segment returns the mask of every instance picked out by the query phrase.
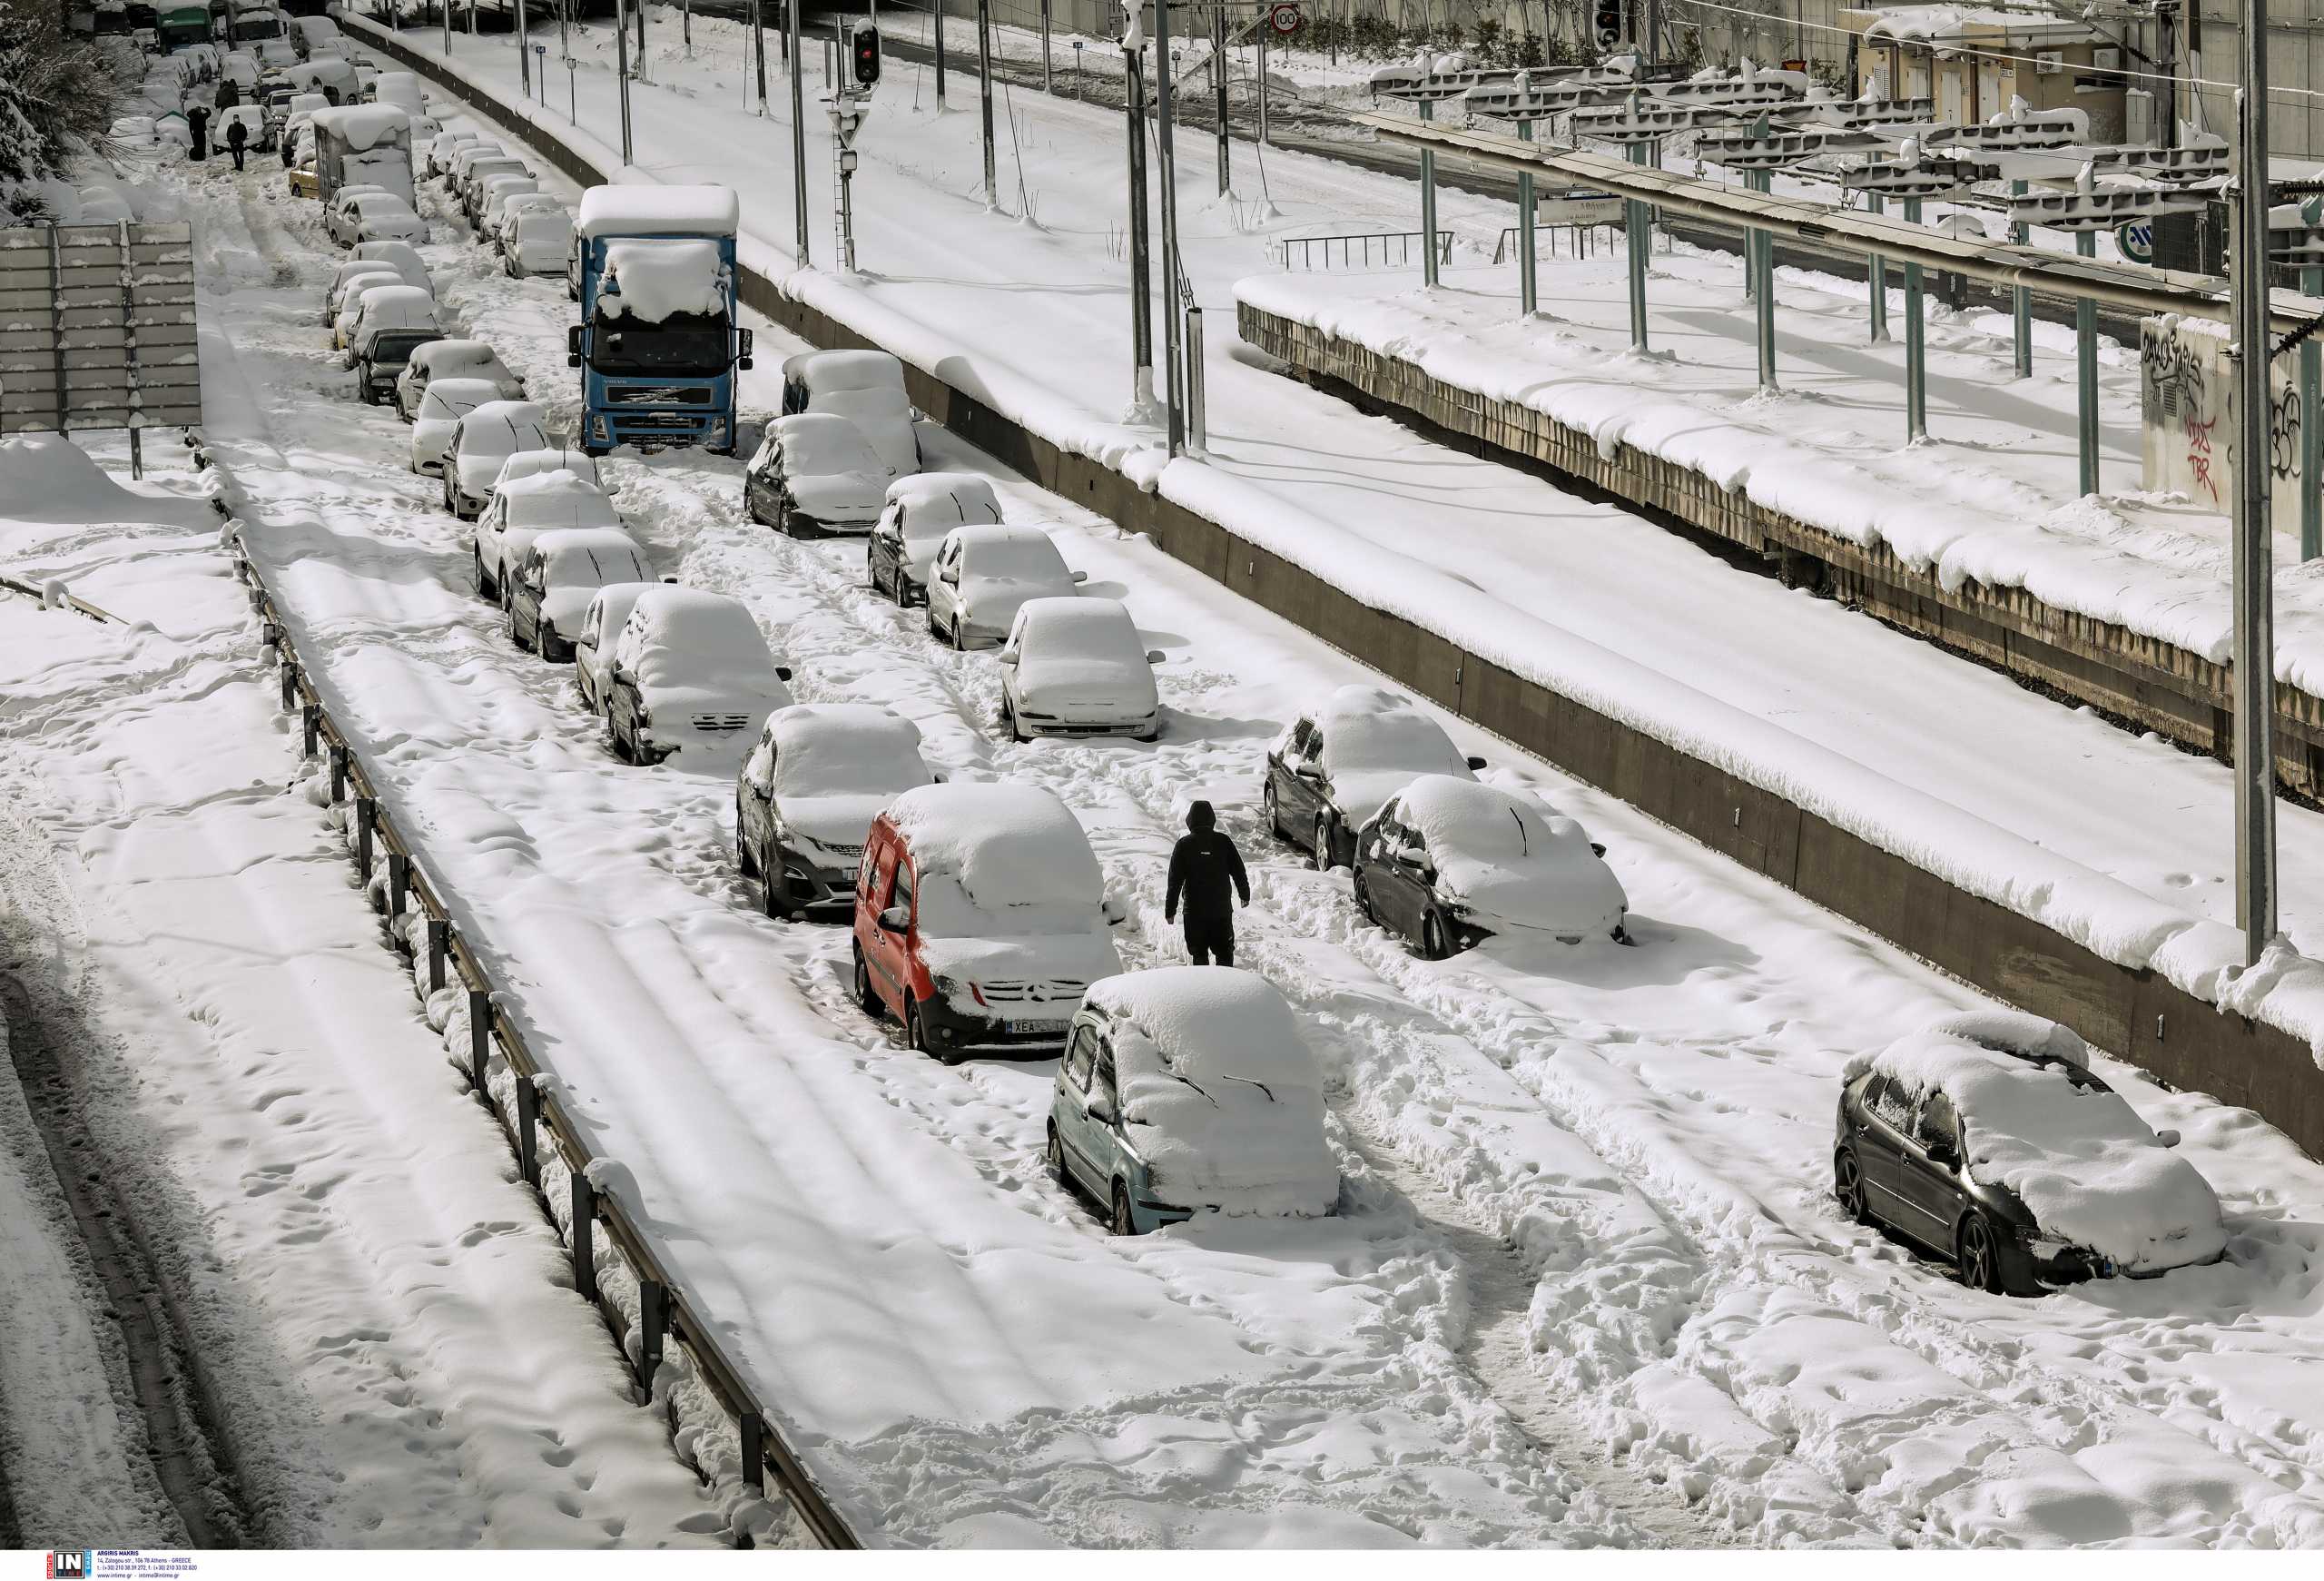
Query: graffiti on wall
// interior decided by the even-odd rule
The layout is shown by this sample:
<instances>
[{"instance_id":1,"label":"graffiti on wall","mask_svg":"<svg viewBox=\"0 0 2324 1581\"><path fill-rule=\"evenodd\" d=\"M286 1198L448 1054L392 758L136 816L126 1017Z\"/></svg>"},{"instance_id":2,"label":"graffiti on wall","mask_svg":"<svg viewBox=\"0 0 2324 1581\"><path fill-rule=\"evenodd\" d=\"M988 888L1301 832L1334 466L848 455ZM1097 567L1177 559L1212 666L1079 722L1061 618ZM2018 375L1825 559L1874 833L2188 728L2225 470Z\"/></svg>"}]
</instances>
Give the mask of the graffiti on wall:
<instances>
[{"instance_id":1,"label":"graffiti on wall","mask_svg":"<svg viewBox=\"0 0 2324 1581\"><path fill-rule=\"evenodd\" d=\"M2142 330L2142 487L2151 491L2181 493L2196 505L2225 510L2231 501L2235 465L2233 365L2221 335L2168 319L2145 321ZM2272 482L2271 512L2277 530L2297 534L2301 488L2300 456L2305 415L2289 358L2274 371L2268 460Z\"/></svg>"}]
</instances>

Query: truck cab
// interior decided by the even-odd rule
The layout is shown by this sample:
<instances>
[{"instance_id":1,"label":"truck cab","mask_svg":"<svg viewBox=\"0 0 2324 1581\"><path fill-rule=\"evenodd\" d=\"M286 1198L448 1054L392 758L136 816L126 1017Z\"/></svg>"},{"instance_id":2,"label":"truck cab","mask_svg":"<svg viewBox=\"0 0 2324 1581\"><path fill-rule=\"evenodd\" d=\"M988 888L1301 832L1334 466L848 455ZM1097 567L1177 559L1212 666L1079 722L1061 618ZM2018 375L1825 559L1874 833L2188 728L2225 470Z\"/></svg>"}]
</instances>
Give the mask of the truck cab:
<instances>
[{"instance_id":1,"label":"truck cab","mask_svg":"<svg viewBox=\"0 0 2324 1581\"><path fill-rule=\"evenodd\" d=\"M751 368L752 333L736 323L735 242L740 209L734 192L724 187L622 185L593 187L584 193L575 232L582 321L569 331L568 364L582 370L582 448L595 457L626 442L646 450L696 444L722 455L733 453L736 439L735 372Z\"/></svg>"}]
</instances>

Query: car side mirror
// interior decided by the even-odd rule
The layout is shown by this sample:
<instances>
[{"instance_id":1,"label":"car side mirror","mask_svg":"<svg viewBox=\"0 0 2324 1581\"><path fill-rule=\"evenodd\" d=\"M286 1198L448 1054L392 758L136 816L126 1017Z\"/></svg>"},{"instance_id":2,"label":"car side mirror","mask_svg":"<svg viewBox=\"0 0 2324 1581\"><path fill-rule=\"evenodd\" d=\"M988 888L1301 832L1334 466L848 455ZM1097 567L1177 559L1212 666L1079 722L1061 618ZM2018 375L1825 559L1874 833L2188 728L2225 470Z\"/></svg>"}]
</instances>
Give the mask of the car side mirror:
<instances>
[{"instance_id":1,"label":"car side mirror","mask_svg":"<svg viewBox=\"0 0 2324 1581\"><path fill-rule=\"evenodd\" d=\"M1940 1138L1932 1140L1924 1144L1924 1151L1930 1162L1947 1167L1956 1166L1960 1161L1955 1145L1948 1140Z\"/></svg>"},{"instance_id":2,"label":"car side mirror","mask_svg":"<svg viewBox=\"0 0 2324 1581\"><path fill-rule=\"evenodd\" d=\"M579 367L582 363L586 326L574 325L568 327L568 351L567 362L569 367Z\"/></svg>"},{"instance_id":3,"label":"car side mirror","mask_svg":"<svg viewBox=\"0 0 2324 1581\"><path fill-rule=\"evenodd\" d=\"M1019 655L1013 651L1004 651L997 656L997 662L1003 666L1009 667L1015 667L1019 662Z\"/></svg>"},{"instance_id":4,"label":"car side mirror","mask_svg":"<svg viewBox=\"0 0 2324 1581\"><path fill-rule=\"evenodd\" d=\"M1601 843L1591 842L1590 848L1594 856L1602 858L1606 855L1608 847Z\"/></svg>"},{"instance_id":5,"label":"car side mirror","mask_svg":"<svg viewBox=\"0 0 2324 1581\"><path fill-rule=\"evenodd\" d=\"M1112 1123L1117 1117L1113 1102L1102 1092L1091 1092L1087 1102L1087 1112L1090 1117L1105 1123Z\"/></svg>"},{"instance_id":6,"label":"car side mirror","mask_svg":"<svg viewBox=\"0 0 2324 1581\"><path fill-rule=\"evenodd\" d=\"M1108 892L1101 900L1101 915L1109 925L1118 926L1128 920L1128 913L1125 904L1116 895Z\"/></svg>"},{"instance_id":7,"label":"car side mirror","mask_svg":"<svg viewBox=\"0 0 2324 1581\"><path fill-rule=\"evenodd\" d=\"M931 784L943 784L948 783L948 776L944 773L937 772L931 774Z\"/></svg>"},{"instance_id":8,"label":"car side mirror","mask_svg":"<svg viewBox=\"0 0 2324 1581\"><path fill-rule=\"evenodd\" d=\"M1145 654L1146 661L1151 666L1159 665L1167 661L1167 656L1162 650L1151 649Z\"/></svg>"},{"instance_id":9,"label":"car side mirror","mask_svg":"<svg viewBox=\"0 0 2324 1581\"><path fill-rule=\"evenodd\" d=\"M1417 877L1424 877L1430 873L1429 865L1424 855L1407 848L1395 850L1393 858L1396 865Z\"/></svg>"},{"instance_id":10,"label":"car side mirror","mask_svg":"<svg viewBox=\"0 0 2324 1581\"><path fill-rule=\"evenodd\" d=\"M679 579L675 576L665 576L660 579L664 585L677 585Z\"/></svg>"},{"instance_id":11,"label":"car side mirror","mask_svg":"<svg viewBox=\"0 0 2324 1581\"><path fill-rule=\"evenodd\" d=\"M940 576L940 579L947 585L957 587L960 579L957 568L945 571Z\"/></svg>"},{"instance_id":12,"label":"car side mirror","mask_svg":"<svg viewBox=\"0 0 2324 1581\"><path fill-rule=\"evenodd\" d=\"M2156 1132L2156 1139L2159 1145L2166 1149L2173 1149L2179 1146L2181 1140L2181 1133L2174 1128L2165 1128Z\"/></svg>"},{"instance_id":13,"label":"car side mirror","mask_svg":"<svg viewBox=\"0 0 2324 1581\"><path fill-rule=\"evenodd\" d=\"M892 905L879 913L877 919L879 927L883 931L900 934L907 932L910 924L910 914L907 907L901 905Z\"/></svg>"},{"instance_id":14,"label":"car side mirror","mask_svg":"<svg viewBox=\"0 0 2324 1581\"><path fill-rule=\"evenodd\" d=\"M1295 776L1304 780L1320 782L1323 776L1320 767L1311 760L1304 760L1294 764L1292 771Z\"/></svg>"},{"instance_id":15,"label":"car side mirror","mask_svg":"<svg viewBox=\"0 0 2324 1581\"><path fill-rule=\"evenodd\" d=\"M793 672L790 667L783 666L778 666L775 670L779 679L787 683L793 678Z\"/></svg>"},{"instance_id":16,"label":"car side mirror","mask_svg":"<svg viewBox=\"0 0 2324 1581\"><path fill-rule=\"evenodd\" d=\"M1468 768L1472 771L1482 771L1487 767L1487 760L1481 756L1472 756L1467 757L1465 761Z\"/></svg>"},{"instance_id":17,"label":"car side mirror","mask_svg":"<svg viewBox=\"0 0 2324 1581\"><path fill-rule=\"evenodd\" d=\"M1071 573L1071 581L1078 586L1086 583L1088 579L1088 572L1081 570L1076 570Z\"/></svg>"}]
</instances>

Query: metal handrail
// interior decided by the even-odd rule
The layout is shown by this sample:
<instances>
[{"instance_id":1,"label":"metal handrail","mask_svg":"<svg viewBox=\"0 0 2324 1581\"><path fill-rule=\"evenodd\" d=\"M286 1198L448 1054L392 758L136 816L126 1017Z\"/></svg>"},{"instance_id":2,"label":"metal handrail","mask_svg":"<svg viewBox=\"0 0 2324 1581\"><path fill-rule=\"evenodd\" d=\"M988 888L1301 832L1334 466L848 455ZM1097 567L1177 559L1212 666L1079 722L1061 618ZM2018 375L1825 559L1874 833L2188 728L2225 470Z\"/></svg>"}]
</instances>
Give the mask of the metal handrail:
<instances>
[{"instance_id":1,"label":"metal handrail","mask_svg":"<svg viewBox=\"0 0 2324 1581\"><path fill-rule=\"evenodd\" d=\"M1317 247L1322 249L1323 269L1333 268L1331 247L1336 243L1340 250L1340 268L1373 267L1375 242L1379 252L1378 267L1409 267L1413 261L1413 248L1423 239L1423 232L1412 231L1278 238L1275 243L1282 268L1292 269L1292 249L1298 248L1301 270L1314 271ZM1453 232L1444 230L1435 232L1437 254L1441 262L1450 262ZM1354 250L1359 243L1363 252L1359 262ZM1394 243L1394 257L1391 260L1391 243Z\"/></svg>"}]
</instances>

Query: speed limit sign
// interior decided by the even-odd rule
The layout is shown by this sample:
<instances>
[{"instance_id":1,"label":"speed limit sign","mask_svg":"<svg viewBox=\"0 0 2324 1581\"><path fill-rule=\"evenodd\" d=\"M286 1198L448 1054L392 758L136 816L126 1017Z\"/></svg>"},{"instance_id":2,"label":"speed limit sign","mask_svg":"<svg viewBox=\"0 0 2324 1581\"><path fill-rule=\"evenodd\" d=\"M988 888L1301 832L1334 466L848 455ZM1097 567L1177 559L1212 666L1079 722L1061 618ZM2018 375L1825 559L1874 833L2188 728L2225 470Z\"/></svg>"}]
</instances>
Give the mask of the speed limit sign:
<instances>
[{"instance_id":1,"label":"speed limit sign","mask_svg":"<svg viewBox=\"0 0 2324 1581\"><path fill-rule=\"evenodd\" d=\"M1286 35L1296 32L1302 25L1301 12L1297 4L1285 3L1273 5L1269 13L1269 25L1275 33Z\"/></svg>"}]
</instances>

